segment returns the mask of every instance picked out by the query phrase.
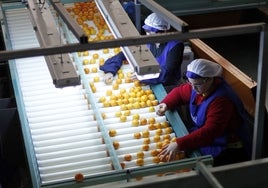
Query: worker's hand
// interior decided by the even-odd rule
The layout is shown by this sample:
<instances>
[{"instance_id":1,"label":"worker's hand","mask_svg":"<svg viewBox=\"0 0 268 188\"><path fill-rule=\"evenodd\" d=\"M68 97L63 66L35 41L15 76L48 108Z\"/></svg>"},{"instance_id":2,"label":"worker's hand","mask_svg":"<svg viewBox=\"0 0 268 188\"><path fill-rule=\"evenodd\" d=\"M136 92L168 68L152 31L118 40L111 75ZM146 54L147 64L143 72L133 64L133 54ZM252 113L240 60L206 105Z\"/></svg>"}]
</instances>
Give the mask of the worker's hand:
<instances>
[{"instance_id":1,"label":"worker's hand","mask_svg":"<svg viewBox=\"0 0 268 188\"><path fill-rule=\"evenodd\" d=\"M167 110L167 105L164 103L160 103L158 106L156 113L157 115L162 116L164 115Z\"/></svg>"},{"instance_id":2,"label":"worker's hand","mask_svg":"<svg viewBox=\"0 0 268 188\"><path fill-rule=\"evenodd\" d=\"M175 142L171 142L171 143L163 147L161 152L158 155L159 159L164 162L165 161L172 161L176 159L176 156L179 152L178 144Z\"/></svg>"},{"instance_id":3,"label":"worker's hand","mask_svg":"<svg viewBox=\"0 0 268 188\"><path fill-rule=\"evenodd\" d=\"M111 73L105 73L104 78L104 82L108 85L112 84L113 78L113 74Z\"/></svg>"}]
</instances>

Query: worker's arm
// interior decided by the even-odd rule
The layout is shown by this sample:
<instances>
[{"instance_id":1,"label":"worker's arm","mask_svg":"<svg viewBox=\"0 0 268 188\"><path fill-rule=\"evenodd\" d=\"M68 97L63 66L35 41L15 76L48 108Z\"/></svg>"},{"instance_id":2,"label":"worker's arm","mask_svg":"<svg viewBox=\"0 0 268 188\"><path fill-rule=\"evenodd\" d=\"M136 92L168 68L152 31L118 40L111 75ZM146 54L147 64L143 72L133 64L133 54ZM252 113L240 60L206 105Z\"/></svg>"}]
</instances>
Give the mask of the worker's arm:
<instances>
[{"instance_id":1,"label":"worker's arm","mask_svg":"<svg viewBox=\"0 0 268 188\"><path fill-rule=\"evenodd\" d=\"M125 57L123 53L124 52L121 52L116 55L106 60L104 64L101 67L100 65L100 70L104 71L104 73L112 73L114 77L115 74L116 76L117 71L121 68L123 61L127 59Z\"/></svg>"}]
</instances>

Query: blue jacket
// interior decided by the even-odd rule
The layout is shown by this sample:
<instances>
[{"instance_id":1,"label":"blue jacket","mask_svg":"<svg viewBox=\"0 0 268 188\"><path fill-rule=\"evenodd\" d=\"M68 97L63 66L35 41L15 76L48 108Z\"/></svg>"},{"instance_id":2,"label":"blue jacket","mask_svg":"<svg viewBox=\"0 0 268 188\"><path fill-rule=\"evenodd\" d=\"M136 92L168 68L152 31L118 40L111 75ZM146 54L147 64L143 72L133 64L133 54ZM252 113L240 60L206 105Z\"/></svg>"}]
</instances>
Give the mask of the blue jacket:
<instances>
[{"instance_id":1,"label":"blue jacket","mask_svg":"<svg viewBox=\"0 0 268 188\"><path fill-rule=\"evenodd\" d=\"M127 2L124 2L122 5L124 9L134 24L135 22L135 3L131 1Z\"/></svg>"},{"instance_id":2,"label":"blue jacket","mask_svg":"<svg viewBox=\"0 0 268 188\"><path fill-rule=\"evenodd\" d=\"M150 50L156 59L160 66L161 70L160 74L158 78L151 79L140 81L143 83L151 85L152 84L156 84L161 83L164 85L176 85L181 77L181 65L183 58L184 45L183 42L177 41L168 41L170 42L162 43L157 48L156 44L148 44L148 46ZM100 70L104 71L105 73L110 72L114 75L115 75L122 65L122 62L126 59L123 53L121 51L120 53L108 59L104 64L105 65L100 66Z\"/></svg>"}]
</instances>

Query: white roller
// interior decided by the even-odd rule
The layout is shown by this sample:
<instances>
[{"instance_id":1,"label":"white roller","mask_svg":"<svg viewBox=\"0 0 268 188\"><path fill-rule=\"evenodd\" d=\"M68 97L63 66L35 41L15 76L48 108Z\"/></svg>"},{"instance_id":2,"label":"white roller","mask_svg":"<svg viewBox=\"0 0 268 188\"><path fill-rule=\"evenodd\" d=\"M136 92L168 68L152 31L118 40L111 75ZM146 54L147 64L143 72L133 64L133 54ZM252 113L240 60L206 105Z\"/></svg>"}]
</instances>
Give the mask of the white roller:
<instances>
[{"instance_id":1,"label":"white roller","mask_svg":"<svg viewBox=\"0 0 268 188\"><path fill-rule=\"evenodd\" d=\"M149 112L149 107L144 107L146 108L132 109L130 110L131 114L128 116L132 116L131 117L135 114L139 114L140 116L140 118L148 118L148 116L144 115L150 113L151 113L150 117L151 116L155 117L156 115L156 113L154 112ZM108 112L107 108L103 108L102 110L101 108L101 112L106 114L107 115L112 118L113 117L115 117L116 112L121 112L123 115L125 111L123 110L113 111L109 110ZM158 116L157 118L159 118Z\"/></svg>"},{"instance_id":2,"label":"white roller","mask_svg":"<svg viewBox=\"0 0 268 188\"><path fill-rule=\"evenodd\" d=\"M83 161L87 160L98 159L108 157L106 151L95 151L97 152L85 153L76 155L72 155L72 157L67 156L55 158L50 159L46 160L40 160L38 164L40 167L44 167L58 165L62 164L71 163L78 161Z\"/></svg>"},{"instance_id":3,"label":"white roller","mask_svg":"<svg viewBox=\"0 0 268 188\"><path fill-rule=\"evenodd\" d=\"M36 129L45 127L56 126L69 124L73 124L82 122L89 121L89 122L94 120L94 117L90 116L77 117L73 116L75 117L67 117L64 119L62 119L51 121L37 123L33 123L29 122L29 127L30 125L31 129Z\"/></svg>"},{"instance_id":4,"label":"white roller","mask_svg":"<svg viewBox=\"0 0 268 188\"><path fill-rule=\"evenodd\" d=\"M92 144L89 145L96 144L101 144L102 142L101 134L99 132L90 134L83 129L79 130L80 129L76 130L72 130L59 132L52 134L46 134L35 136L33 134L33 140L35 141L34 145L36 146L34 147L41 147L59 144L63 144L68 143L77 142L80 140L85 140L92 141Z\"/></svg>"},{"instance_id":5,"label":"white roller","mask_svg":"<svg viewBox=\"0 0 268 188\"><path fill-rule=\"evenodd\" d=\"M72 101L69 103L65 102L65 103L63 102L58 104L49 104L41 106L27 106L27 111L37 111L52 110L57 108L59 104L60 104L60 107L64 109L65 108L72 108L72 106L87 106L88 104L84 100L81 100L77 101Z\"/></svg>"},{"instance_id":6,"label":"white roller","mask_svg":"<svg viewBox=\"0 0 268 188\"><path fill-rule=\"evenodd\" d=\"M69 97L70 97L78 95L81 97L85 98L85 90L81 89L76 89L78 90L65 91L57 90L57 92L50 92L49 94L47 91L45 95L24 95L25 100L26 102L31 101L38 101L46 99L52 99L56 97L54 96L62 97L64 93L64 96Z\"/></svg>"},{"instance_id":7,"label":"white roller","mask_svg":"<svg viewBox=\"0 0 268 188\"><path fill-rule=\"evenodd\" d=\"M135 140L137 140L135 137L134 139L134 133L130 134L127 134L114 137L111 137L111 138L113 142L116 141L120 143ZM154 141L155 131L150 131L150 137L149 137L151 141L152 144ZM175 133L170 133L172 134L169 134L171 139L175 137ZM160 141L163 141L163 136L165 135L160 135ZM143 140L144 138L142 137L138 139L138 140ZM141 131L140 134L142 135Z\"/></svg>"},{"instance_id":8,"label":"white roller","mask_svg":"<svg viewBox=\"0 0 268 188\"><path fill-rule=\"evenodd\" d=\"M87 151L90 152L100 151L104 149L102 145L101 144L97 145L94 145L96 144L90 142L90 140L84 140L86 141L82 141L70 143L56 145L46 146L48 147L35 148L35 152L38 154L39 153L46 153L55 152L61 150L67 150L75 148L91 146L93 147Z\"/></svg>"},{"instance_id":9,"label":"white roller","mask_svg":"<svg viewBox=\"0 0 268 188\"><path fill-rule=\"evenodd\" d=\"M49 99L45 99L33 101L29 101L28 100L27 105L32 106L39 106L46 105L52 103L50 104L62 103L66 103L66 101L81 101L79 100L85 101L84 96L80 94L81 95L71 95L67 96L63 95L64 96L58 95L54 95L54 97Z\"/></svg>"},{"instance_id":10,"label":"white roller","mask_svg":"<svg viewBox=\"0 0 268 188\"><path fill-rule=\"evenodd\" d=\"M116 151L117 155L122 155L126 154L135 153L142 150L142 146L140 145L135 145L137 146L126 147L117 149Z\"/></svg>"},{"instance_id":11,"label":"white roller","mask_svg":"<svg viewBox=\"0 0 268 188\"><path fill-rule=\"evenodd\" d=\"M116 129L133 128L138 130L141 128L139 127L144 127L149 125L148 119L146 119L147 121L148 122L144 125L132 125L132 118L133 120L132 116L127 116L127 121L125 122L121 122L120 118L119 117L115 118L112 118L105 120L104 119L105 125L108 129L114 129L118 130ZM165 122L165 119L161 117L157 117L155 118L156 122L160 123ZM154 114L149 114L151 115L147 118L154 117ZM145 117L144 115L143 117Z\"/></svg>"},{"instance_id":12,"label":"white roller","mask_svg":"<svg viewBox=\"0 0 268 188\"><path fill-rule=\"evenodd\" d=\"M27 106L45 106L50 105L58 106L60 107L61 105L65 106L66 102L67 104L66 100L69 102L67 103L71 105L86 104L87 102L84 98L84 97L80 95L81 96L70 96L65 98L58 96L54 96L56 97L50 100L45 100L32 102L27 103Z\"/></svg>"},{"instance_id":13,"label":"white roller","mask_svg":"<svg viewBox=\"0 0 268 188\"><path fill-rule=\"evenodd\" d=\"M46 116L50 116L52 114L56 115L57 114L68 113L66 114L73 112L83 111L87 110L89 114L93 115L93 111L88 109L89 108L85 105L81 106L75 106L71 108L55 109L50 109L42 111L34 111L28 112L28 117L31 118Z\"/></svg>"},{"instance_id":14,"label":"white roller","mask_svg":"<svg viewBox=\"0 0 268 188\"><path fill-rule=\"evenodd\" d=\"M127 155L131 155L131 161L135 160L139 157L137 157L137 153L140 152L139 150L138 152L128 153L129 154L118 155L119 160L121 161L125 161L124 157ZM146 158L151 157L151 155L150 151L142 151L144 153L144 157L142 158Z\"/></svg>"},{"instance_id":15,"label":"white roller","mask_svg":"<svg viewBox=\"0 0 268 188\"><path fill-rule=\"evenodd\" d=\"M111 164L103 164L105 165L89 167L85 167L77 169L74 169L66 171L56 172L58 173L41 174L41 178L43 183L50 183L67 180L74 180L74 178L77 173L81 173L86 176L88 175L92 175L100 173L108 172L112 170L112 168Z\"/></svg>"},{"instance_id":16,"label":"white roller","mask_svg":"<svg viewBox=\"0 0 268 188\"><path fill-rule=\"evenodd\" d=\"M121 140L120 141L118 140L114 139L117 141L118 141L120 146L119 145L119 149L127 147L130 147L134 146L141 145L144 143L144 139L140 138L142 139L130 139L125 141Z\"/></svg>"},{"instance_id":17,"label":"white roller","mask_svg":"<svg viewBox=\"0 0 268 188\"><path fill-rule=\"evenodd\" d=\"M111 159L107 157L106 158L96 159L87 160L83 161L76 161L71 163L55 165L56 166L40 167L39 169L41 173L49 174L53 173L57 173L71 170L75 168L79 168L90 167L96 167L101 166L104 164L108 164L112 161L109 160Z\"/></svg>"},{"instance_id":18,"label":"white roller","mask_svg":"<svg viewBox=\"0 0 268 188\"><path fill-rule=\"evenodd\" d=\"M94 114L89 112L91 111L85 110L84 111L80 111L72 112L66 113L68 112L56 114L43 116L41 117L30 117L28 118L29 122L34 124L35 123L47 122L51 121L55 121L59 119L67 119L72 116L76 118L85 117L89 116L89 117L93 115ZM94 119L93 117L92 120Z\"/></svg>"},{"instance_id":19,"label":"white roller","mask_svg":"<svg viewBox=\"0 0 268 188\"><path fill-rule=\"evenodd\" d=\"M131 126L127 127L129 128L125 128L115 129L117 133L116 136L116 137L122 135L129 135L129 133L141 132L147 130L148 130L147 126L129 127ZM132 137L134 135L132 134L128 137Z\"/></svg>"},{"instance_id":20,"label":"white roller","mask_svg":"<svg viewBox=\"0 0 268 188\"><path fill-rule=\"evenodd\" d=\"M94 132L98 132L97 122L80 122L80 123L64 125L62 126L56 126L41 128L33 130L31 130L31 134L34 135L49 134L54 132L55 133L60 131L64 131L73 130L75 126L76 129L81 129L85 130L90 133ZM92 124L94 125L96 126L92 126Z\"/></svg>"},{"instance_id":21,"label":"white roller","mask_svg":"<svg viewBox=\"0 0 268 188\"><path fill-rule=\"evenodd\" d=\"M124 161L125 165L126 170L127 169L130 168L128 169L140 167L139 164L138 166L136 160L131 160L133 161ZM141 166L146 166L155 164L153 161L153 157L147 157L149 158L144 158L143 162L145 163Z\"/></svg>"},{"instance_id":22,"label":"white roller","mask_svg":"<svg viewBox=\"0 0 268 188\"><path fill-rule=\"evenodd\" d=\"M46 160L50 160L55 158L59 158L69 156L77 155L81 155L85 153L92 153L104 151L106 152L106 146L104 145L99 145L97 146L88 146L77 148L73 148L66 150L60 150L48 153L37 153L36 156L39 161ZM92 152L93 151L95 152Z\"/></svg>"}]
</instances>

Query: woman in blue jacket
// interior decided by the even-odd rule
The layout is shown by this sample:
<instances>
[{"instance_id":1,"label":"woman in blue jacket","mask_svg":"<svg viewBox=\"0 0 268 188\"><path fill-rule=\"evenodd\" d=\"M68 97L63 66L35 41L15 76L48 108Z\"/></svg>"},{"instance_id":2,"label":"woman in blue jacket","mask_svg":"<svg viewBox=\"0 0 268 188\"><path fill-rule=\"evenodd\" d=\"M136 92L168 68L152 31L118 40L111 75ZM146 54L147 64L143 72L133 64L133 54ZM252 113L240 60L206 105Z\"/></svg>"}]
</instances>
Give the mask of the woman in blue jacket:
<instances>
[{"instance_id":1,"label":"woman in blue jacket","mask_svg":"<svg viewBox=\"0 0 268 188\"><path fill-rule=\"evenodd\" d=\"M159 77L157 78L142 80L141 83L152 85L150 84L156 84L161 83L165 86L170 86L177 85L181 77L181 64L183 59L184 43L181 41L170 41L162 43L153 43L147 44L150 50L156 59L160 66L161 70ZM156 13L152 13L145 19L144 23L143 28L146 34L150 34L167 32L170 28L170 24L163 19L158 15ZM125 55L121 52L116 55L108 59L107 61L99 68L105 72L105 83L108 84L112 82L113 78L122 65L123 61L126 60Z\"/></svg>"}]
</instances>

